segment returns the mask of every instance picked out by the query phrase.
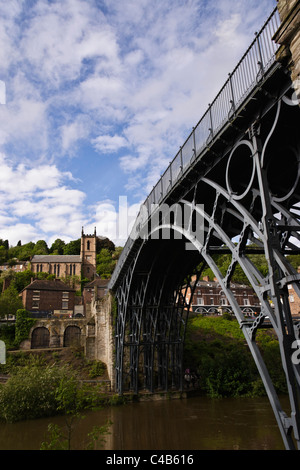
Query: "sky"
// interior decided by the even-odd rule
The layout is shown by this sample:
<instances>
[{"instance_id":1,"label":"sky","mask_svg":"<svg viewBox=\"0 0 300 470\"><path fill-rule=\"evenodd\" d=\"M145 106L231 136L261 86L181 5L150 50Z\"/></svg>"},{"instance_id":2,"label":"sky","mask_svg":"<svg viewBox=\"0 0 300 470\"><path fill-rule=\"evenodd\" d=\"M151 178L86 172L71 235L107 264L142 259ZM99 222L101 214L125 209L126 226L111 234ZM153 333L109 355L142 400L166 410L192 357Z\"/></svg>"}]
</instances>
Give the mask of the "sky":
<instances>
[{"instance_id":1,"label":"sky","mask_svg":"<svg viewBox=\"0 0 300 470\"><path fill-rule=\"evenodd\" d=\"M0 0L0 238L9 240L10 246L31 241L45 240L49 247L58 237L66 242L80 238L82 226L86 233L93 233L96 226L97 235L106 236L120 246L124 245L138 209L220 89L275 6L275 0L91 0ZM127 227L118 222L126 214Z\"/></svg>"}]
</instances>

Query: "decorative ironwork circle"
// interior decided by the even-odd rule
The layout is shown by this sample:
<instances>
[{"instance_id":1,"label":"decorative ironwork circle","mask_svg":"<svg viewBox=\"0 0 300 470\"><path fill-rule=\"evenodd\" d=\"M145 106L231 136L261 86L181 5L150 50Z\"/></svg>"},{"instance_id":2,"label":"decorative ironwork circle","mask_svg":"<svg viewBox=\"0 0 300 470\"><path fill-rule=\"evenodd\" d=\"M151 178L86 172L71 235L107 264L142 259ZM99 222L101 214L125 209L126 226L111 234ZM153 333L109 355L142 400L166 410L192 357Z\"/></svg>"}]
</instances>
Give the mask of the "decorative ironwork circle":
<instances>
[{"instance_id":1,"label":"decorative ironwork circle","mask_svg":"<svg viewBox=\"0 0 300 470\"><path fill-rule=\"evenodd\" d=\"M252 144L246 140L241 140L232 151L227 162L226 175L226 183L227 189L233 199L238 200L243 199L249 191L253 182L255 174L255 165L253 157L254 151Z\"/></svg>"}]
</instances>

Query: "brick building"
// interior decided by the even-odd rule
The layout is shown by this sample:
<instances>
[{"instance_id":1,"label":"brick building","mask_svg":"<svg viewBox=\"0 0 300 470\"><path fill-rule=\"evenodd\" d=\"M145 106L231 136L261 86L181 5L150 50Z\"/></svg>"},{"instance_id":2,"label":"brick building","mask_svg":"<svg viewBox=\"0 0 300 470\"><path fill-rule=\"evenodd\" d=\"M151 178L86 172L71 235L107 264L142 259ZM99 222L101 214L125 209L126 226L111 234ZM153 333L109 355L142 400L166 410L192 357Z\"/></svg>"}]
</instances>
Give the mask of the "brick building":
<instances>
[{"instance_id":1,"label":"brick building","mask_svg":"<svg viewBox=\"0 0 300 470\"><path fill-rule=\"evenodd\" d=\"M5 262L0 265L0 271L10 271L10 270L14 272L23 272L28 269L29 263L28 261L22 261L15 259L14 258L13 263Z\"/></svg>"},{"instance_id":2,"label":"brick building","mask_svg":"<svg viewBox=\"0 0 300 470\"><path fill-rule=\"evenodd\" d=\"M232 309L228 300L219 283L215 278L212 282L208 277L204 277L203 279L198 281L195 288L191 303L192 311L196 313L200 313L217 314L225 312L232 312ZM230 287L240 307L245 314L252 315L260 311L260 305L258 297L255 294L252 288L246 285L235 283L231 283ZM191 294L191 290L189 289L186 296L187 302L190 302Z\"/></svg>"},{"instance_id":3,"label":"brick building","mask_svg":"<svg viewBox=\"0 0 300 470\"><path fill-rule=\"evenodd\" d=\"M19 293L22 300L24 308L28 311L40 317L45 315L45 317L53 315L73 316L75 305L75 289L73 289L59 279L53 280L34 280Z\"/></svg>"},{"instance_id":4,"label":"brick building","mask_svg":"<svg viewBox=\"0 0 300 470\"><path fill-rule=\"evenodd\" d=\"M31 269L34 273L45 272L50 274L54 274L57 278L65 278L69 276L76 276L80 279L82 278L94 279L96 272L96 242L97 244L96 227L93 234L89 235L85 235L82 228L80 255L34 255L31 260Z\"/></svg>"},{"instance_id":5,"label":"brick building","mask_svg":"<svg viewBox=\"0 0 300 470\"><path fill-rule=\"evenodd\" d=\"M295 290L292 284L288 284L289 296L289 301L291 313L294 316L300 316L300 300L299 295ZM300 273L300 267L298 267L298 276Z\"/></svg>"}]
</instances>

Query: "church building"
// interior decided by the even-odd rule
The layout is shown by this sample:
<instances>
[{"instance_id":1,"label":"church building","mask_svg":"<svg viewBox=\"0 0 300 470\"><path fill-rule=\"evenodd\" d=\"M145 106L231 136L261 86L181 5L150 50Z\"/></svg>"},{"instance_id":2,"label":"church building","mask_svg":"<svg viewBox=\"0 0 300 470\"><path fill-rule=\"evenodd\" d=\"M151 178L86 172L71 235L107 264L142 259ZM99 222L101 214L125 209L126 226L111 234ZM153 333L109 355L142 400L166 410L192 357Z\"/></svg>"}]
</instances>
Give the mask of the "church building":
<instances>
[{"instance_id":1,"label":"church building","mask_svg":"<svg viewBox=\"0 0 300 470\"><path fill-rule=\"evenodd\" d=\"M31 260L31 269L34 273L45 272L50 274L54 274L57 278L65 278L69 276L77 276L80 278L86 278L93 280L96 274L96 245L97 239L96 232L96 228L94 229L94 233L90 235L85 234L82 227L80 255L34 255Z\"/></svg>"}]
</instances>

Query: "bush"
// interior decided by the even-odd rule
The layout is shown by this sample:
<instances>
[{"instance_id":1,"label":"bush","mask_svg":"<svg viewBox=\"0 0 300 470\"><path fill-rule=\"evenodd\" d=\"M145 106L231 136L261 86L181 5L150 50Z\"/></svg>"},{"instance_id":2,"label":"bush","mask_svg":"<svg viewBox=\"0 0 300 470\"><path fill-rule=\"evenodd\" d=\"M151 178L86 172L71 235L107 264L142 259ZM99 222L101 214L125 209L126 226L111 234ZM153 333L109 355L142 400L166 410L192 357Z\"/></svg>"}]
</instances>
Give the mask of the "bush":
<instances>
[{"instance_id":1,"label":"bush","mask_svg":"<svg viewBox=\"0 0 300 470\"><path fill-rule=\"evenodd\" d=\"M20 309L16 311L15 333L15 346L19 346L22 341L28 338L30 330L37 320L30 317L30 313L24 309Z\"/></svg>"},{"instance_id":2,"label":"bush","mask_svg":"<svg viewBox=\"0 0 300 470\"><path fill-rule=\"evenodd\" d=\"M14 346L15 334L15 325L13 324L2 324L0 328L0 339L3 340L6 344L6 348L8 349L13 347Z\"/></svg>"},{"instance_id":3,"label":"bush","mask_svg":"<svg viewBox=\"0 0 300 470\"><path fill-rule=\"evenodd\" d=\"M67 376L67 371L61 368L49 367L24 366L18 368L5 385L0 388L0 419L9 422L51 416L57 414L57 407L56 390L62 378Z\"/></svg>"},{"instance_id":4,"label":"bush","mask_svg":"<svg viewBox=\"0 0 300 470\"><path fill-rule=\"evenodd\" d=\"M106 370L106 364L101 361L91 361L89 364L90 368L89 373L90 378L93 378L104 375L104 374Z\"/></svg>"}]
</instances>

